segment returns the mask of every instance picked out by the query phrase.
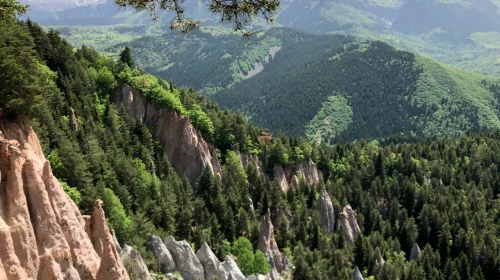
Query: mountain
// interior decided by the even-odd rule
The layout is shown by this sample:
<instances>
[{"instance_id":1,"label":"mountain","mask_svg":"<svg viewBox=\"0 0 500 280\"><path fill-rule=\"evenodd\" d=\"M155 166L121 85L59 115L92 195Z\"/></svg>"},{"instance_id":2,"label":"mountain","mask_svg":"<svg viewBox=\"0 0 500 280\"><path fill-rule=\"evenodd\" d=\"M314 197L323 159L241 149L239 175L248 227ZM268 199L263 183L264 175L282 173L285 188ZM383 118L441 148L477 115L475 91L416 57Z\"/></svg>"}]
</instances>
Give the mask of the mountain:
<instances>
[{"instance_id":1,"label":"mountain","mask_svg":"<svg viewBox=\"0 0 500 280\"><path fill-rule=\"evenodd\" d=\"M30 5L32 8L43 11L52 12L78 7L101 4L107 1L105 0L22 0L21 3Z\"/></svg>"},{"instance_id":2,"label":"mountain","mask_svg":"<svg viewBox=\"0 0 500 280\"><path fill-rule=\"evenodd\" d=\"M466 72L440 63L424 56L402 51L380 41L359 41L349 36L337 35L312 35L291 29L276 28L260 33L247 40L235 35L227 35L205 32L195 32L189 35L169 34L162 37L144 37L128 44L137 60L145 70L166 79L175 81L180 85L198 90L222 106L241 112L254 124L296 136L306 136L311 140L331 142L381 138L397 135L433 137L437 136L456 135L470 131L494 131L500 128L498 106L498 80L488 77ZM120 50L124 45L119 45L110 52Z\"/></svg>"},{"instance_id":3,"label":"mountain","mask_svg":"<svg viewBox=\"0 0 500 280\"><path fill-rule=\"evenodd\" d=\"M500 133L471 134L437 139L398 138L331 145L314 144L250 125L241 115L225 110L191 90L178 87L143 71L125 48L118 61L102 55L88 47L73 48L54 30L47 31L32 22L21 23L8 17L0 19L0 104L2 111L0 127L0 220L8 225L0 224L0 268L0 277L8 279L52 278L91 279L95 277L73 270L87 262L97 263L108 257L117 258L119 243L126 243L120 255L131 279L150 279L144 271L151 270L160 278L180 275L184 278L253 279L344 279L368 277L378 279L498 279L500 215L497 210L500 191ZM338 44L330 44L336 51L331 63L364 52L370 64L358 64L356 59L348 59L363 70L382 64L400 74L421 69L410 62L413 54L396 50L381 42L358 42L349 37L337 36ZM32 277L14 273L39 264L45 270ZM274 58L262 59L262 66L271 65L285 49L270 45ZM84 227L79 214L90 214L96 207L92 220L100 222ZM106 225L116 232L117 242L109 233L89 244ZM457 87L469 87L470 77L458 71ZM89 253L71 250L73 242L85 243ZM459 90L441 83L447 80L436 78L433 87ZM100 266L98 271L122 272L118 266ZM92 247L104 253L102 258L92 257ZM333 109L339 107L339 97L331 101ZM413 75L404 76L410 89ZM452 76L445 68L436 71ZM105 275L99 279L120 279ZM191 179L201 172L194 185ZM67 275L52 275L60 270ZM31 129L25 117L30 117Z\"/></svg>"}]
</instances>

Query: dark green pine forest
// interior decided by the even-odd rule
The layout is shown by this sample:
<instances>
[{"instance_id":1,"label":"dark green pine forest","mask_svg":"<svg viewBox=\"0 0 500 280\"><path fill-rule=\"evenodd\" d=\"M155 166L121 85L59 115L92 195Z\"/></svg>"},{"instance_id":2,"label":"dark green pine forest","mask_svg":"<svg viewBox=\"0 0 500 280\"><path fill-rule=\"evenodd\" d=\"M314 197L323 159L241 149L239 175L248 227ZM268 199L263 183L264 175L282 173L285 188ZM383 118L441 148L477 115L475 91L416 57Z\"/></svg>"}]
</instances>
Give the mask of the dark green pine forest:
<instances>
[{"instance_id":1,"label":"dark green pine forest","mask_svg":"<svg viewBox=\"0 0 500 280\"><path fill-rule=\"evenodd\" d=\"M221 109L192 90L187 90L143 72L126 48L118 60L108 59L87 46L75 49L54 30L45 31L35 23L18 21L2 13L0 19L0 106L9 118L29 117L55 174L83 213L90 213L95 199L102 199L108 222L120 241L138 248L151 270L159 272L154 256L144 248L149 234L185 239L197 248L206 241L221 260L228 253L238 254L236 245L249 241L254 250L257 246L260 224L264 215L270 213L274 220L279 209L292 214L281 216L275 230L277 245L294 263L293 279L350 279L355 265L370 279L500 279L500 133L471 133L456 137L442 137L435 140L398 138L386 140L327 145L275 133L271 141L259 141L262 129L249 124L242 115ZM149 99L189 117L205 139L216 146L223 167L223 181L207 171L201 175L195 186L191 186L185 176L176 172L150 130L109 101L110 94L122 80L136 87ZM318 192L325 188L332 198L336 218L345 205L350 204L356 212L362 232L351 247L341 233L328 234L321 225L318 208ZM289 166L305 160L315 161L324 179L314 187L301 180L300 186L284 193L271 175L274 164ZM258 155L262 163L262 175L251 165L244 169L237 156L235 148ZM239 266L247 273L265 272L269 267L239 262ZM374 273L371 269L378 251L386 261L385 265ZM394 71L418 71L410 66L387 60ZM422 250L419 259L409 262L410 250L416 242ZM70 110L75 111L78 129L71 123ZM388 48L385 44L375 43L370 48ZM408 125L394 121L393 126ZM387 58L379 56L378 62Z\"/></svg>"},{"instance_id":2,"label":"dark green pine forest","mask_svg":"<svg viewBox=\"0 0 500 280\"><path fill-rule=\"evenodd\" d=\"M255 34L250 38L242 38L233 34L219 34L214 31L199 30L187 35L169 33L162 36L144 37L128 43L135 57L147 72L197 90L221 106L242 113L250 123L295 137L304 137L311 141L333 144L364 139L376 139L396 137L429 137L456 136L469 131L478 132L500 130L500 115L498 104L500 96L498 79L464 71L444 64L422 55L399 50L386 43L378 41L360 41L351 36L337 35L313 35L287 28L273 28ZM108 50L114 52L121 51L126 44L120 44ZM250 77L245 76L257 69L262 70ZM274 49L274 59L269 53Z\"/></svg>"}]
</instances>

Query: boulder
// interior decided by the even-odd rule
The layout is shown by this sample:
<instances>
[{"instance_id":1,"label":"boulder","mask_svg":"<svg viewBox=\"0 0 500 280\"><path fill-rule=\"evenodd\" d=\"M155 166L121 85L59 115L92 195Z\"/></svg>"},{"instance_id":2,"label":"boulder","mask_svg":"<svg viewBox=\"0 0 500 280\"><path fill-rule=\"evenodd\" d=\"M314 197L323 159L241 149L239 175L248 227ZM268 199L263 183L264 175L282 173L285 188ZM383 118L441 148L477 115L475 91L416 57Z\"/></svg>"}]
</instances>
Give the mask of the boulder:
<instances>
[{"instance_id":1,"label":"boulder","mask_svg":"<svg viewBox=\"0 0 500 280\"><path fill-rule=\"evenodd\" d=\"M357 216L355 212L351 207L352 206L348 205L343 208L340 219L342 233L351 246L352 245L354 244L354 241L358 234L362 233L361 232L357 222Z\"/></svg>"},{"instance_id":2,"label":"boulder","mask_svg":"<svg viewBox=\"0 0 500 280\"><path fill-rule=\"evenodd\" d=\"M364 279L362 275L362 274L357 266L356 266L353 271L352 278L354 280L364 280Z\"/></svg>"},{"instance_id":3,"label":"boulder","mask_svg":"<svg viewBox=\"0 0 500 280\"><path fill-rule=\"evenodd\" d=\"M283 256L279 249L275 240L274 233L274 227L272 223L270 213L269 213L264 216L262 223L259 235L258 249L263 252L266 256L269 263L270 263L271 269L276 269L277 272L281 273L284 268Z\"/></svg>"},{"instance_id":4,"label":"boulder","mask_svg":"<svg viewBox=\"0 0 500 280\"><path fill-rule=\"evenodd\" d=\"M324 188L319 193L319 200L318 205L321 218L321 223L330 235L334 232L335 226L335 217L333 205L331 199L329 195Z\"/></svg>"},{"instance_id":5,"label":"boulder","mask_svg":"<svg viewBox=\"0 0 500 280\"><path fill-rule=\"evenodd\" d=\"M201 248L197 251L196 256L202 265L204 270L205 280L226 280L227 278L226 272L223 266L212 251L206 242L202 244Z\"/></svg>"},{"instance_id":6,"label":"boulder","mask_svg":"<svg viewBox=\"0 0 500 280\"><path fill-rule=\"evenodd\" d=\"M121 258L124 265L126 267L131 279L144 280L153 280L153 279L139 252L131 247L125 244L123 248L120 253Z\"/></svg>"},{"instance_id":7,"label":"boulder","mask_svg":"<svg viewBox=\"0 0 500 280\"><path fill-rule=\"evenodd\" d=\"M154 235L151 235L148 240L147 249L155 254L159 265L162 272L167 272L174 271L176 267L172 256L165 245L159 237Z\"/></svg>"},{"instance_id":8,"label":"boulder","mask_svg":"<svg viewBox=\"0 0 500 280\"><path fill-rule=\"evenodd\" d=\"M227 280L244 280L246 279L237 265L233 258L229 256L226 256L225 260L222 264L223 267L228 276Z\"/></svg>"},{"instance_id":9,"label":"boulder","mask_svg":"<svg viewBox=\"0 0 500 280\"><path fill-rule=\"evenodd\" d=\"M203 267L198 259L194 253L190 245L185 241L177 241L170 235L165 241L165 245L171 254L174 260L177 269L185 280L195 280L204 279L204 271Z\"/></svg>"},{"instance_id":10,"label":"boulder","mask_svg":"<svg viewBox=\"0 0 500 280\"><path fill-rule=\"evenodd\" d=\"M417 243L414 243L413 247L410 254L410 261L412 261L417 260L419 256L421 251Z\"/></svg>"}]
</instances>

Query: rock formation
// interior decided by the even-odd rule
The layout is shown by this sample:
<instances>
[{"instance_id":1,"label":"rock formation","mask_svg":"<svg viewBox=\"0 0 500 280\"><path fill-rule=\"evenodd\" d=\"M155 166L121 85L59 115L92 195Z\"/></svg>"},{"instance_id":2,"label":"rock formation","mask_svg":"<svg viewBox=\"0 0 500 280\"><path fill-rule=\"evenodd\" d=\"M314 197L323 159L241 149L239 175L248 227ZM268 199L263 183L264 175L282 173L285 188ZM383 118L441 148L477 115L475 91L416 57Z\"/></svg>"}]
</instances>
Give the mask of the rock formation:
<instances>
[{"instance_id":1,"label":"rock formation","mask_svg":"<svg viewBox=\"0 0 500 280\"><path fill-rule=\"evenodd\" d=\"M301 162L297 164L295 168L298 173L299 173L301 178L302 178L309 184L317 184L319 181L319 175L317 167L315 163L310 160L311 161L305 162Z\"/></svg>"},{"instance_id":2,"label":"rock formation","mask_svg":"<svg viewBox=\"0 0 500 280\"><path fill-rule=\"evenodd\" d=\"M340 219L341 227L342 232L347 241L352 245L354 244L354 241L357 235L361 233L361 231L358 225L357 220L357 216L356 214L349 204L343 208Z\"/></svg>"},{"instance_id":3,"label":"rock formation","mask_svg":"<svg viewBox=\"0 0 500 280\"><path fill-rule=\"evenodd\" d=\"M196 130L190 121L188 117L182 116L173 109L159 106L149 101L139 92L123 82L119 82L119 84L112 95L112 102L118 106L126 108L129 114L151 128L155 138L160 140L170 162L175 163L173 166L179 174L185 174L194 188L198 178L205 169L209 168L215 175L220 176L221 170L220 164L214 152L203 138L199 136Z\"/></svg>"},{"instance_id":4,"label":"rock formation","mask_svg":"<svg viewBox=\"0 0 500 280\"><path fill-rule=\"evenodd\" d=\"M204 279L204 271L203 267L194 253L190 245L185 241L177 241L170 235L165 241L165 245L172 255L173 258L178 271L180 272L183 279L188 280L195 280Z\"/></svg>"},{"instance_id":5,"label":"rock formation","mask_svg":"<svg viewBox=\"0 0 500 280\"><path fill-rule=\"evenodd\" d=\"M273 171L274 179L277 180L283 192L287 192L289 187L285 174L283 167L281 165L275 164L273 168Z\"/></svg>"},{"instance_id":6,"label":"rock formation","mask_svg":"<svg viewBox=\"0 0 500 280\"><path fill-rule=\"evenodd\" d=\"M263 252L266 256L269 263L270 263L271 269L275 269L275 270L280 273L284 270L284 265L283 256L279 249L275 240L274 233L274 228L271 220L270 213L269 213L264 216L262 223L259 235L258 249Z\"/></svg>"},{"instance_id":7,"label":"rock formation","mask_svg":"<svg viewBox=\"0 0 500 280\"><path fill-rule=\"evenodd\" d=\"M103 209L102 208L102 201L98 200L96 202L90 226L92 234L92 242L97 253L101 258L101 264L98 272L97 279L130 279L122 263L111 234L107 226Z\"/></svg>"},{"instance_id":8,"label":"rock formation","mask_svg":"<svg viewBox=\"0 0 500 280\"><path fill-rule=\"evenodd\" d=\"M131 247L125 244L123 248L120 253L121 259L129 274L131 279L144 280L153 280L153 279L139 252Z\"/></svg>"},{"instance_id":9,"label":"rock formation","mask_svg":"<svg viewBox=\"0 0 500 280\"><path fill-rule=\"evenodd\" d=\"M294 188L298 188L300 183L298 177L295 175L293 175L291 179L290 185L294 187Z\"/></svg>"},{"instance_id":10,"label":"rock formation","mask_svg":"<svg viewBox=\"0 0 500 280\"><path fill-rule=\"evenodd\" d=\"M44 156L37 137L27 120L6 121L0 109L0 279L14 280L23 279L70 279L74 280L101 279L129 279L116 251L101 208L96 207L93 217L86 222L75 204L65 192L57 179L53 176L50 165Z\"/></svg>"},{"instance_id":11,"label":"rock formation","mask_svg":"<svg viewBox=\"0 0 500 280\"><path fill-rule=\"evenodd\" d=\"M321 222L322 224L326 229L329 234L333 234L335 227L335 217L333 205L331 199L329 195L324 188L319 193L319 200L318 205L321 218Z\"/></svg>"},{"instance_id":12,"label":"rock formation","mask_svg":"<svg viewBox=\"0 0 500 280\"><path fill-rule=\"evenodd\" d=\"M417 243L416 242L413 246L413 247L410 254L410 261L417 260L419 256L421 251Z\"/></svg>"},{"instance_id":13,"label":"rock formation","mask_svg":"<svg viewBox=\"0 0 500 280\"><path fill-rule=\"evenodd\" d=\"M114 230L111 230L112 238L113 238L113 242L118 252L121 252L122 249L121 246L116 237Z\"/></svg>"},{"instance_id":14,"label":"rock formation","mask_svg":"<svg viewBox=\"0 0 500 280\"><path fill-rule=\"evenodd\" d=\"M260 160L258 156L256 155L251 154L247 152L240 152L238 151L237 153L240 159L242 166L246 168L250 164L255 166L256 167L259 174L262 174L261 165L262 165Z\"/></svg>"},{"instance_id":15,"label":"rock formation","mask_svg":"<svg viewBox=\"0 0 500 280\"><path fill-rule=\"evenodd\" d=\"M239 268L236 263L231 257L226 255L226 257L222 265L227 274L227 279L229 280L233 279L234 280L244 280L246 279Z\"/></svg>"},{"instance_id":16,"label":"rock formation","mask_svg":"<svg viewBox=\"0 0 500 280\"><path fill-rule=\"evenodd\" d=\"M73 131L78 131L79 127L78 125L76 116L73 108L70 108L70 115L69 119L70 129Z\"/></svg>"},{"instance_id":17,"label":"rock formation","mask_svg":"<svg viewBox=\"0 0 500 280\"><path fill-rule=\"evenodd\" d=\"M226 272L222 264L217 258L210 248L207 243L203 243L200 249L197 251L196 256L202 265L204 270L205 280L227 280Z\"/></svg>"},{"instance_id":18,"label":"rock formation","mask_svg":"<svg viewBox=\"0 0 500 280\"><path fill-rule=\"evenodd\" d=\"M373 257L373 262L370 273L371 275L375 275L380 268L385 264L385 260L384 260L380 251L379 247L376 247Z\"/></svg>"},{"instance_id":19,"label":"rock formation","mask_svg":"<svg viewBox=\"0 0 500 280\"><path fill-rule=\"evenodd\" d=\"M352 278L354 280L364 280L364 279L362 275L362 274L357 266L356 266L353 271Z\"/></svg>"},{"instance_id":20,"label":"rock formation","mask_svg":"<svg viewBox=\"0 0 500 280\"><path fill-rule=\"evenodd\" d=\"M174 271L176 267L172 256L165 245L162 241L158 236L152 235L148 240L147 249L155 254L159 265L162 272L167 272Z\"/></svg>"}]
</instances>

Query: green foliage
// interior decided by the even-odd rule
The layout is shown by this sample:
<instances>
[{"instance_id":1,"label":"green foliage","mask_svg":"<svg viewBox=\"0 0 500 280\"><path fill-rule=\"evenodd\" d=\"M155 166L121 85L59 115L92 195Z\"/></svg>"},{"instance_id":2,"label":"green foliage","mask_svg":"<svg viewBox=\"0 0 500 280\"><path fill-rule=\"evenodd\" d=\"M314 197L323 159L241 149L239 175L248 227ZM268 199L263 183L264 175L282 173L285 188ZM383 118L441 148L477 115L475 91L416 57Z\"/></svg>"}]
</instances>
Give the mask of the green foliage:
<instances>
[{"instance_id":1,"label":"green foliage","mask_svg":"<svg viewBox=\"0 0 500 280\"><path fill-rule=\"evenodd\" d=\"M255 253L254 260L253 271L256 273L265 275L266 274L270 272L270 266L264 254L259 250L258 249Z\"/></svg>"},{"instance_id":2,"label":"green foliage","mask_svg":"<svg viewBox=\"0 0 500 280\"><path fill-rule=\"evenodd\" d=\"M68 184L62 181L60 181L60 183L62 186L64 190L68 195L75 203L77 205L80 203L81 199L81 193L75 188L70 187Z\"/></svg>"},{"instance_id":3,"label":"green foliage","mask_svg":"<svg viewBox=\"0 0 500 280\"><path fill-rule=\"evenodd\" d=\"M15 19L11 19L3 14L6 10L8 14L10 10L18 2L9 1L0 3L0 34L0 107L7 115L26 115L30 113L31 108L38 97L42 92L45 81L48 78L45 74L44 66L37 60L33 39L25 27L17 23Z\"/></svg>"}]
</instances>

